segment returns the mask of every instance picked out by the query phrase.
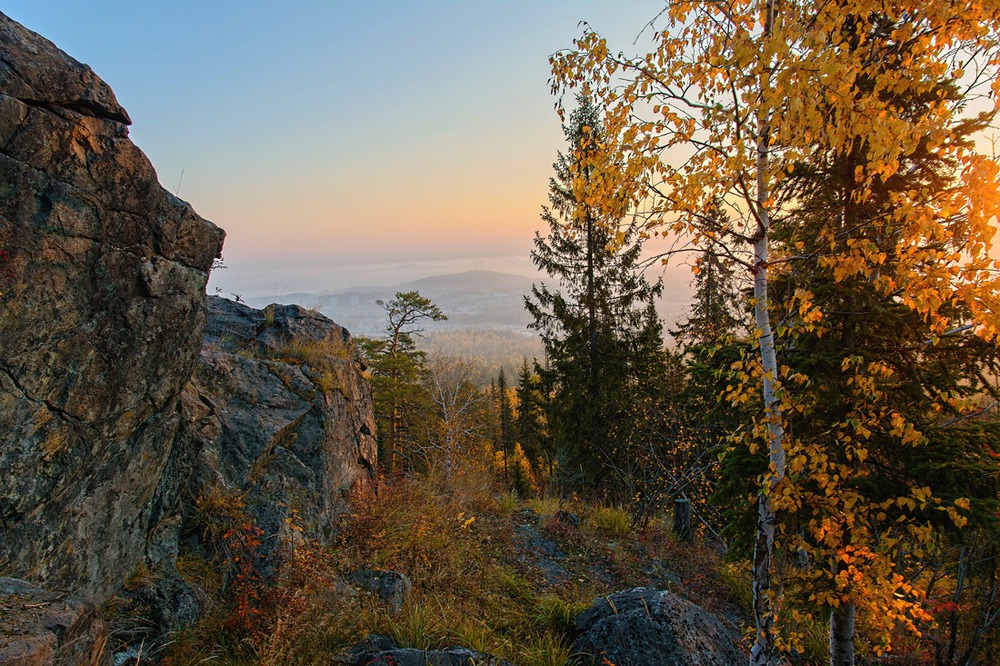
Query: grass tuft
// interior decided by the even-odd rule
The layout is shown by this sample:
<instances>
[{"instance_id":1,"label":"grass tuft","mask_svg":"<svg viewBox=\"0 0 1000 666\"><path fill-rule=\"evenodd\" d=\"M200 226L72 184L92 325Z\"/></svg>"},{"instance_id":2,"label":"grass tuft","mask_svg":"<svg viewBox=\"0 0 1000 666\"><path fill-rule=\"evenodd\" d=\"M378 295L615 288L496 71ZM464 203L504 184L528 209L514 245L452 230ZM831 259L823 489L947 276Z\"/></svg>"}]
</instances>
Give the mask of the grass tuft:
<instances>
[{"instance_id":1,"label":"grass tuft","mask_svg":"<svg viewBox=\"0 0 1000 666\"><path fill-rule=\"evenodd\" d=\"M497 508L500 513L507 514L511 514L515 512L520 505L520 501L516 492L512 491L508 491L498 497Z\"/></svg>"},{"instance_id":2,"label":"grass tuft","mask_svg":"<svg viewBox=\"0 0 1000 666\"><path fill-rule=\"evenodd\" d=\"M632 519L628 512L618 507L601 506L596 508L589 517L589 521L593 530L599 535L606 538L622 540L631 536L633 530Z\"/></svg>"},{"instance_id":3,"label":"grass tuft","mask_svg":"<svg viewBox=\"0 0 1000 666\"><path fill-rule=\"evenodd\" d=\"M572 654L571 642L562 634L547 631L532 635L522 649L518 663L522 666L574 666L579 663Z\"/></svg>"}]
</instances>

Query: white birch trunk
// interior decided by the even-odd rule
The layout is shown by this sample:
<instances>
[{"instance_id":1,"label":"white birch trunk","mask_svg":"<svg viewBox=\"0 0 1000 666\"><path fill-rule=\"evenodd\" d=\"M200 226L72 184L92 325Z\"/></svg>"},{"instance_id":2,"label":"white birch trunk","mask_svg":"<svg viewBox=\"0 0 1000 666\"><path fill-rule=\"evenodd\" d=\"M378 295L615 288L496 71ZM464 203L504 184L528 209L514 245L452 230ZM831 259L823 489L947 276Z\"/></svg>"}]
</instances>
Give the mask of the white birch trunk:
<instances>
[{"instance_id":1,"label":"white birch trunk","mask_svg":"<svg viewBox=\"0 0 1000 666\"><path fill-rule=\"evenodd\" d=\"M830 620L830 633L829 654L831 666L854 666L855 662L854 644L855 608L854 604L842 604L841 606L831 609Z\"/></svg>"},{"instance_id":2,"label":"white birch trunk","mask_svg":"<svg viewBox=\"0 0 1000 666\"><path fill-rule=\"evenodd\" d=\"M756 172L757 198L755 204L758 226L754 239L754 280L755 314L761 362L764 371L763 386L764 415L769 429L769 458L770 472L767 478L767 486L761 489L753 562L753 589L756 636L750 659L751 666L762 666L776 661L774 629L776 611L774 607L771 574L772 555L774 546L776 515L770 500L770 492L784 478L785 468L784 433L780 408L775 398L774 385L778 370L773 332L771 328L767 284L770 216L767 202L770 198L769 157L771 120L768 110L758 112ZM767 0L765 6L764 31L762 39L765 43L773 33L775 14L774 0ZM766 94L770 88L770 80L765 67L761 82L761 94Z\"/></svg>"}]
</instances>

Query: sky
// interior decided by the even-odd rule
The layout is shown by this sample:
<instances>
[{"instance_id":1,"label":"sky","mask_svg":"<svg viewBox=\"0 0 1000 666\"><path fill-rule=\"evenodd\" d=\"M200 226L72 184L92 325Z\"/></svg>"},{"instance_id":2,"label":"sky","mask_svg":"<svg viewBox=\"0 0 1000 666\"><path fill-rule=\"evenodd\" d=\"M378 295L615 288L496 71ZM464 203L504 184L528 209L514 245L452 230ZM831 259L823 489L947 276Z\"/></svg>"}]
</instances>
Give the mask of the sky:
<instances>
[{"instance_id":1,"label":"sky","mask_svg":"<svg viewBox=\"0 0 1000 666\"><path fill-rule=\"evenodd\" d=\"M565 144L549 87L548 57L582 34L581 20L626 50L663 5L661 1L539 0L319 1L190 0L154 1L4 0L2 12L49 39L74 58L90 65L111 87L132 118L131 137L153 162L162 184L227 231L225 269L214 273L210 287L247 296L330 290L363 284L393 284L430 275L478 268L533 275L529 255L556 154Z\"/></svg>"}]
</instances>

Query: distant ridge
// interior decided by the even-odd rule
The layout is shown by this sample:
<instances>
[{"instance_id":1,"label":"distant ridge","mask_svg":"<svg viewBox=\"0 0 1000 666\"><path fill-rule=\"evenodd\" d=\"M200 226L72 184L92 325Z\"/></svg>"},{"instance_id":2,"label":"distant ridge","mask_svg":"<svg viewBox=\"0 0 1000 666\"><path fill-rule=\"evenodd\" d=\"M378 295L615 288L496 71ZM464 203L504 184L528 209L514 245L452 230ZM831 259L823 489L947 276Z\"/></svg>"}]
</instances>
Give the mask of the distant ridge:
<instances>
[{"instance_id":1,"label":"distant ridge","mask_svg":"<svg viewBox=\"0 0 1000 666\"><path fill-rule=\"evenodd\" d=\"M532 284L553 282L542 274L533 279L527 276L488 270L471 270L454 273L433 275L395 285L369 285L327 290L312 293L302 292L246 298L247 303L260 309L271 303L294 303L320 311L356 335L377 336L384 332L385 310L377 304L378 300L389 301L395 292L417 291L437 304L449 319L427 325L428 333L458 329L513 332L520 336L535 336L529 329L530 317L524 308L524 297L531 293ZM668 285L664 298L658 301L657 308L666 325L671 327L686 311L690 296L690 288L672 289Z\"/></svg>"},{"instance_id":2,"label":"distant ridge","mask_svg":"<svg viewBox=\"0 0 1000 666\"><path fill-rule=\"evenodd\" d=\"M433 289L452 289L468 291L496 292L523 291L527 293L535 280L524 276L485 270L474 270L451 274L431 276L399 285L408 290Z\"/></svg>"}]
</instances>

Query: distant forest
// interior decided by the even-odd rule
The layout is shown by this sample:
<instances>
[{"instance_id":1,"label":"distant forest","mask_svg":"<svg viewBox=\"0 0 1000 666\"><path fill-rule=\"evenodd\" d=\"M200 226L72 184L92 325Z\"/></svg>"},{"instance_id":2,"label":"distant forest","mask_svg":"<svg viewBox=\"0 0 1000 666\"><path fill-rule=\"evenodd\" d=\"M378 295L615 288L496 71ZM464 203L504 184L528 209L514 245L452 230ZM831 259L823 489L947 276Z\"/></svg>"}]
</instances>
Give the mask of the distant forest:
<instances>
[{"instance_id":1,"label":"distant forest","mask_svg":"<svg viewBox=\"0 0 1000 666\"><path fill-rule=\"evenodd\" d=\"M539 363L543 363L544 352L541 340L535 333L526 331L522 333L507 329L460 328L440 330L428 332L426 338L418 345L431 355L453 356L472 360L477 366L476 383L482 387L488 386L491 380L498 376L502 368L508 376L516 376L524 358L530 363L536 358Z\"/></svg>"}]
</instances>

